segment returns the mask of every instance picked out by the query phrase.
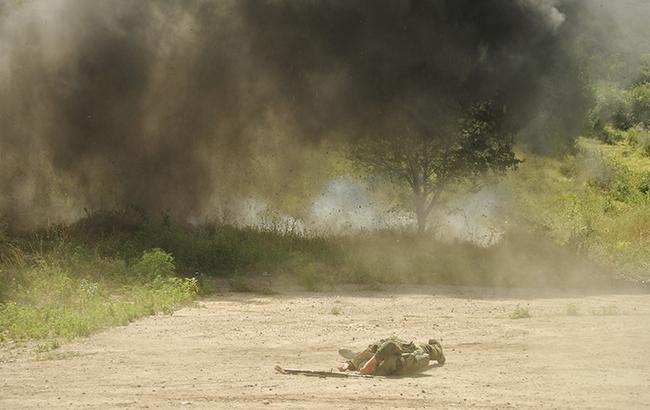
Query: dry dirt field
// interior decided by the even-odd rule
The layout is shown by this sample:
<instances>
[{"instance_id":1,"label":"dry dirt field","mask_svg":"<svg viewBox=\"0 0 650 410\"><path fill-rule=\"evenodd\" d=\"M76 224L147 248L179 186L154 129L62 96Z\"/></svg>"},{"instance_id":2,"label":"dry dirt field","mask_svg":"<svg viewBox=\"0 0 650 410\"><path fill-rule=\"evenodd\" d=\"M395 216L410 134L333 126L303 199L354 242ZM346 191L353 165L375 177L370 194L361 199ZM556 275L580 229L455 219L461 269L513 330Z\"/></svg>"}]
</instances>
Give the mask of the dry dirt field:
<instances>
[{"instance_id":1,"label":"dry dirt field","mask_svg":"<svg viewBox=\"0 0 650 410\"><path fill-rule=\"evenodd\" d=\"M285 293L276 295L226 294L202 301L171 316L150 317L124 327L109 329L49 352L35 353L33 349L3 347L0 358L0 409L41 408L328 408L531 408L610 408L623 409L650 408L650 295L558 295L551 292L503 292L474 288L432 288L415 292L403 289L380 292ZM274 365L330 370L338 362L337 347L363 348L370 340L393 334L414 339L442 338L448 364L412 378L342 379L284 375L273 372ZM509 317L517 305L528 308L532 318L514 320ZM576 316L566 314L568 305L575 305L580 314Z\"/></svg>"}]
</instances>

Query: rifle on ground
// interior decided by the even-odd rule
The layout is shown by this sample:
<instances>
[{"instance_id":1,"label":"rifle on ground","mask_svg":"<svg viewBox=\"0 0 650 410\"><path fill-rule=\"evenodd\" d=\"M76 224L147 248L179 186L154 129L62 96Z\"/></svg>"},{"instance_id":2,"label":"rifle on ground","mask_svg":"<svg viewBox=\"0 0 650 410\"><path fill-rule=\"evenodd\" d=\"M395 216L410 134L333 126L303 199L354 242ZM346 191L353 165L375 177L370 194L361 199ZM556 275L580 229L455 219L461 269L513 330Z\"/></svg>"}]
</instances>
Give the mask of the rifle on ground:
<instances>
[{"instance_id":1,"label":"rifle on ground","mask_svg":"<svg viewBox=\"0 0 650 410\"><path fill-rule=\"evenodd\" d=\"M285 374L300 375L320 377L351 378L374 378L378 376L367 375L363 375L356 373L347 372L329 371L325 371L302 369L298 369L284 368L276 364L275 369L278 373Z\"/></svg>"}]
</instances>

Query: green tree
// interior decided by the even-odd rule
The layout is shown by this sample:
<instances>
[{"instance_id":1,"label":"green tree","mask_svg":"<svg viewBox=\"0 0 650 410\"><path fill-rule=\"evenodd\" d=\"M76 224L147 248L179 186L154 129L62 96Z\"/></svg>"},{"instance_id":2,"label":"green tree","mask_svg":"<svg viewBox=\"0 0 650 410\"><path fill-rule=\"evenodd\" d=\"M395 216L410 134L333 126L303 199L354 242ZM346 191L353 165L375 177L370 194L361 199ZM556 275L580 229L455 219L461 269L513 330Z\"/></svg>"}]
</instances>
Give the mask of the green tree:
<instances>
[{"instance_id":1,"label":"green tree","mask_svg":"<svg viewBox=\"0 0 650 410\"><path fill-rule=\"evenodd\" d=\"M634 117L634 119L637 124L641 124L646 127L650 127L650 81L639 84L631 90L632 110Z\"/></svg>"},{"instance_id":2,"label":"green tree","mask_svg":"<svg viewBox=\"0 0 650 410\"><path fill-rule=\"evenodd\" d=\"M370 173L384 175L397 184L407 184L411 191L413 209L416 215L418 232L422 234L427 228L429 215L436 205L440 203L445 192L465 183L477 184L480 177L489 173L500 174L520 163L513 151L514 138L504 125L505 110L496 109L492 103L484 102L473 106L455 121L442 121L434 125L413 116L402 122L400 134L368 136L348 145L347 152L350 159Z\"/></svg>"}]
</instances>

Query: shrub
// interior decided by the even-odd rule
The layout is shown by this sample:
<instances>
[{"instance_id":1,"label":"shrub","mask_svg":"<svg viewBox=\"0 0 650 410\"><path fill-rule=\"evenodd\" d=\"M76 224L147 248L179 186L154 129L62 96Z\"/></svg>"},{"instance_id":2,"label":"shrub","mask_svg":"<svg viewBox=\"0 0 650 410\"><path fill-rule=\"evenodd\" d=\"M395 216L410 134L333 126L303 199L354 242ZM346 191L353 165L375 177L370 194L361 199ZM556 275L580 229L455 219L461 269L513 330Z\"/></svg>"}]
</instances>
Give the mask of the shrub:
<instances>
[{"instance_id":1,"label":"shrub","mask_svg":"<svg viewBox=\"0 0 650 410\"><path fill-rule=\"evenodd\" d=\"M175 277L163 278L158 276L154 281L151 287L154 311L161 311L167 314L172 314L175 309L191 301L199 293L198 283L196 278L187 278L183 279Z\"/></svg>"},{"instance_id":2,"label":"shrub","mask_svg":"<svg viewBox=\"0 0 650 410\"><path fill-rule=\"evenodd\" d=\"M593 308L592 311L592 315L599 316L615 316L619 314L619 313L618 309L616 305L609 305L605 306L602 306L598 308Z\"/></svg>"},{"instance_id":3,"label":"shrub","mask_svg":"<svg viewBox=\"0 0 650 410\"><path fill-rule=\"evenodd\" d=\"M174 259L172 255L159 248L155 248L150 250L145 251L139 261L132 267L132 271L136 274L138 278L145 280L152 280L158 277L169 277L173 275L175 270Z\"/></svg>"},{"instance_id":4,"label":"shrub","mask_svg":"<svg viewBox=\"0 0 650 410\"><path fill-rule=\"evenodd\" d=\"M510 315L511 320L512 319L519 319L530 318L531 316L528 307L520 307L518 304L517 306Z\"/></svg>"},{"instance_id":5,"label":"shrub","mask_svg":"<svg viewBox=\"0 0 650 410\"><path fill-rule=\"evenodd\" d=\"M566 307L566 314L569 316L577 316L579 313L578 308L576 304L568 304Z\"/></svg>"},{"instance_id":6,"label":"shrub","mask_svg":"<svg viewBox=\"0 0 650 410\"><path fill-rule=\"evenodd\" d=\"M599 139L608 144L614 144L622 142L628 140L628 135L626 131L610 125L605 125L598 135Z\"/></svg>"},{"instance_id":7,"label":"shrub","mask_svg":"<svg viewBox=\"0 0 650 410\"><path fill-rule=\"evenodd\" d=\"M627 139L629 143L639 148L644 155L650 156L650 130L639 125L637 125L629 130L627 133Z\"/></svg>"}]
</instances>

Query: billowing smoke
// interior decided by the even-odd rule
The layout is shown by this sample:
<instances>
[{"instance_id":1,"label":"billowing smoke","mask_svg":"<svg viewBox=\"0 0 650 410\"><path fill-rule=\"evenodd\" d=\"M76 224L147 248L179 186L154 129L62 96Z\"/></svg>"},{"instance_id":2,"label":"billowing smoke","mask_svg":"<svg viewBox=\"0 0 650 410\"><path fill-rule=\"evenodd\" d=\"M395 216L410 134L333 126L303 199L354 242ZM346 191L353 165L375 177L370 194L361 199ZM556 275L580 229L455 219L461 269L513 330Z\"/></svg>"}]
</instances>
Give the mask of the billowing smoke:
<instances>
[{"instance_id":1,"label":"billowing smoke","mask_svg":"<svg viewBox=\"0 0 650 410\"><path fill-rule=\"evenodd\" d=\"M583 88L570 49L576 31L571 29L582 9L582 1L540 0L240 0L167 2L60 0L27 0L0 4L0 215L15 227L30 227L50 221L73 220L87 210L137 208L151 215L167 212L183 221L203 214L217 200L251 192L271 198L291 185L307 162L302 151L313 143L379 133L398 133L407 124L443 124L472 102L489 99L503 105L513 128L521 129L542 117L565 128L580 127L579 110L584 104ZM543 145L546 140L529 131L529 141Z\"/></svg>"}]
</instances>

